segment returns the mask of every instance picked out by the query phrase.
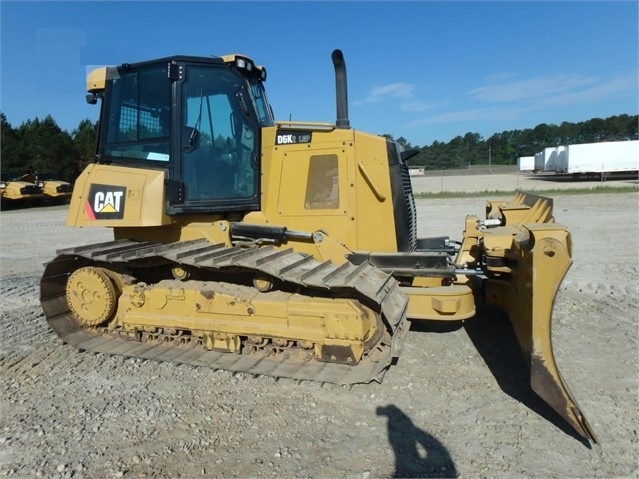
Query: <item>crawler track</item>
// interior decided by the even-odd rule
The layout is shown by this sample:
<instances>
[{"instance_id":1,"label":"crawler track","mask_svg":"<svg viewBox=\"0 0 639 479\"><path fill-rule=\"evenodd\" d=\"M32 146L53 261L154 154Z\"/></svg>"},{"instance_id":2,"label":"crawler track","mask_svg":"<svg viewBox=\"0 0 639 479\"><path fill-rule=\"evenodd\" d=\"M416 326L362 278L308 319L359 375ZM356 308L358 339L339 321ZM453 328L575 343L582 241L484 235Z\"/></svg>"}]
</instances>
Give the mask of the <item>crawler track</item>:
<instances>
[{"instance_id":1,"label":"crawler track","mask_svg":"<svg viewBox=\"0 0 639 479\"><path fill-rule=\"evenodd\" d=\"M58 256L46 266L41 283L41 303L49 325L63 341L82 350L243 372L253 374L341 384L363 383L381 380L393 357L399 356L404 337L409 328L406 318L407 299L391 276L367 264L357 265L346 263L338 266L328 261L319 262L309 255L270 247L228 247L218 244L212 244L203 239L169 244L153 244L128 240L120 240L58 251ZM209 351L193 344L180 341L154 342L142 342L117 336L106 328L85 328L77 322L68 307L65 296L65 286L69 274L78 268L89 265L106 267L136 276L138 272L150 271L159 266L182 266L229 280L238 272L253 274L261 273L277 279L288 289L295 289L299 294L332 296L356 299L379 312L389 334L367 353L356 366L318 361L291 361L282 356L274 358L257 354L247 355Z\"/></svg>"}]
</instances>

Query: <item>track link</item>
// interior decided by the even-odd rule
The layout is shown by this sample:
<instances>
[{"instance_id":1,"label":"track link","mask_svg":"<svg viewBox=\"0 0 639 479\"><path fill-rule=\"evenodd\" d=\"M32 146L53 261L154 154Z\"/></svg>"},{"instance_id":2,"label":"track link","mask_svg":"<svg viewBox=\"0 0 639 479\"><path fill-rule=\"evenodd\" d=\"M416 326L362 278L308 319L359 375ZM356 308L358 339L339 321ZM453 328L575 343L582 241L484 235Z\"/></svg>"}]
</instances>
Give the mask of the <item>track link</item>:
<instances>
[{"instance_id":1,"label":"track link","mask_svg":"<svg viewBox=\"0 0 639 479\"><path fill-rule=\"evenodd\" d=\"M65 342L81 350L206 367L253 374L341 384L351 384L381 381L393 358L399 356L404 338L409 328L406 318L408 299L400 289L393 277L366 263L358 265L347 263L336 265L329 261L319 262L313 256L296 252L291 249L277 249L271 246L229 247L201 239L168 244L157 244L127 240L120 240L60 250L54 260L46 264L41 283L41 302L47 321L57 335ZM84 328L76 319L70 310L65 297L65 290L68 276L79 267L94 265L134 272L158 264L180 266L222 274L240 271L267 275L308 294L330 294L345 298L358 299L379 312L389 334L367 353L357 365L349 365L318 361L293 362L282 357L278 358L211 351L178 342L158 343L145 343L113 335L105 328Z\"/></svg>"}]
</instances>

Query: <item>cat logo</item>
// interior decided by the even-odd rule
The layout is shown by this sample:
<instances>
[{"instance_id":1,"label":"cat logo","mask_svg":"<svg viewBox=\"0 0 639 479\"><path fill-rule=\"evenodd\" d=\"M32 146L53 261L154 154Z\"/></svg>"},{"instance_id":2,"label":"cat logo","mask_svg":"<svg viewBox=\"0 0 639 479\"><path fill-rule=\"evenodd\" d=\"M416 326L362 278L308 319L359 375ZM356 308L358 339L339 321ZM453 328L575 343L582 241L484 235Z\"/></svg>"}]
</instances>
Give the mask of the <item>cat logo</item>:
<instances>
[{"instance_id":1,"label":"cat logo","mask_svg":"<svg viewBox=\"0 0 639 479\"><path fill-rule=\"evenodd\" d=\"M126 195L126 188L117 186L110 185L92 184L90 190L88 199L85 205L85 211L89 219L93 220L110 219L123 219Z\"/></svg>"}]
</instances>

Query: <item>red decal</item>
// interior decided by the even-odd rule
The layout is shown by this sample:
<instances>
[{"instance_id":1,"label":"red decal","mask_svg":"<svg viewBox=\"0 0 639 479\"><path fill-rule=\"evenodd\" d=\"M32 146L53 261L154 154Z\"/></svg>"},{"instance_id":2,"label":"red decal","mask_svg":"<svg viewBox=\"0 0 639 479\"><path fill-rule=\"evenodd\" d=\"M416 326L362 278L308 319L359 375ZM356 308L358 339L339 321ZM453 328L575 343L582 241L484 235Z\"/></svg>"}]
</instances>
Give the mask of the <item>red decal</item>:
<instances>
[{"instance_id":1,"label":"red decal","mask_svg":"<svg viewBox=\"0 0 639 479\"><path fill-rule=\"evenodd\" d=\"M86 201L85 206L85 213L87 216L89 220L96 220L95 215L92 209L89 201Z\"/></svg>"}]
</instances>

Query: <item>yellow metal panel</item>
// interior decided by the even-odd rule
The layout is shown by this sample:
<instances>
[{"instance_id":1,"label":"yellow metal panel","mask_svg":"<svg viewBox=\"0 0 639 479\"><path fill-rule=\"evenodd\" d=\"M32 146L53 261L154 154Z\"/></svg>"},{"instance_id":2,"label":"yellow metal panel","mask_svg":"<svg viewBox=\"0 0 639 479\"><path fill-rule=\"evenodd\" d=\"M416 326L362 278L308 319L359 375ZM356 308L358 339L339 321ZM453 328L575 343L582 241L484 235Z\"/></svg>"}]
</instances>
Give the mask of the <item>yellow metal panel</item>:
<instances>
[{"instance_id":1,"label":"yellow metal panel","mask_svg":"<svg viewBox=\"0 0 639 479\"><path fill-rule=\"evenodd\" d=\"M344 147L352 137L352 130L312 130L312 143L304 144L275 145L276 127L262 129L262 178L261 193L262 205L261 212L248 213L243 220L250 223L285 226L290 230L309 232L324 231L335 244L357 244L355 227L350 208L353 202L352 172L348 170ZM338 167L339 208L306 208L305 204L310 157L336 154ZM344 261L344 248L328 248L325 253L334 252L337 256L328 258L322 257L313 243L295 243L296 250L308 252L321 259L333 259L340 263Z\"/></svg>"},{"instance_id":2,"label":"yellow metal panel","mask_svg":"<svg viewBox=\"0 0 639 479\"><path fill-rule=\"evenodd\" d=\"M355 132L353 145L347 150L352 159L354 186L357 209L352 219L356 226L358 243L352 248L371 251L396 251L397 247L389 170L389 162L386 147L386 139L382 137L359 132Z\"/></svg>"},{"instance_id":3,"label":"yellow metal panel","mask_svg":"<svg viewBox=\"0 0 639 479\"><path fill-rule=\"evenodd\" d=\"M244 221L277 225L285 225L288 229L313 232L320 230L325 231L335 242L345 244L351 249L379 251L396 251L395 227L385 138L362 133L349 129L326 129L307 124L308 129L312 131L312 143L303 144L275 145L276 127L262 129L262 212L248 214ZM337 155L339 168L339 208L315 209L305 208L309 163L311 156ZM339 257L330 259L343 262L342 250L336 249Z\"/></svg>"},{"instance_id":4,"label":"yellow metal panel","mask_svg":"<svg viewBox=\"0 0 639 479\"><path fill-rule=\"evenodd\" d=\"M155 170L108 165L90 164L76 180L66 224L70 226L88 227L93 226L107 227L130 226L158 226L171 224L171 220L164 212L164 183L165 173L160 170ZM105 211L111 212L111 217L105 218L99 214Z\"/></svg>"},{"instance_id":5,"label":"yellow metal panel","mask_svg":"<svg viewBox=\"0 0 639 479\"><path fill-rule=\"evenodd\" d=\"M284 152L281 164L282 189L279 193L278 204L278 216L283 217L300 216L304 217L327 216L343 216L348 214L348 207L346 195L347 187L347 176L346 159L344 155L336 154L334 150L321 150L313 148L300 151ZM340 194L336 196L333 203L326 198L330 193L324 194L321 190L329 186L332 179L327 172L320 185L318 178L311 178L313 172L308 170L320 159L329 159L334 158L338 170L335 174Z\"/></svg>"},{"instance_id":6,"label":"yellow metal panel","mask_svg":"<svg viewBox=\"0 0 639 479\"><path fill-rule=\"evenodd\" d=\"M402 291L409 295L409 302L407 316L410 319L435 320L442 321L457 321L470 318L475 315L475 308L474 299L472 291L469 287L462 285L455 285L451 286L446 286L425 288L421 287L401 287Z\"/></svg>"},{"instance_id":7,"label":"yellow metal panel","mask_svg":"<svg viewBox=\"0 0 639 479\"><path fill-rule=\"evenodd\" d=\"M329 298L311 298L278 291L261 293L252 288L236 285L196 281L183 282L166 280L152 286L143 285L125 286L118 305L117 324L128 329L165 328L176 330L188 330L217 335L222 342L236 335L245 336L248 330L254 336L302 341L319 345L339 345L351 348L355 361L360 360L365 340L375 337L377 329L377 318L375 313L353 300L336 301Z\"/></svg>"},{"instance_id":8,"label":"yellow metal panel","mask_svg":"<svg viewBox=\"0 0 639 479\"><path fill-rule=\"evenodd\" d=\"M93 70L87 74L87 92L97 92L102 91L105 89L107 77L107 67L102 67Z\"/></svg>"}]
</instances>

